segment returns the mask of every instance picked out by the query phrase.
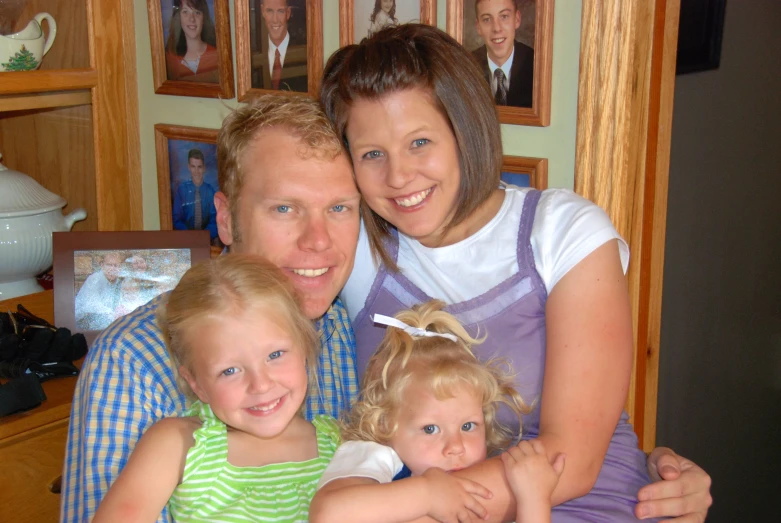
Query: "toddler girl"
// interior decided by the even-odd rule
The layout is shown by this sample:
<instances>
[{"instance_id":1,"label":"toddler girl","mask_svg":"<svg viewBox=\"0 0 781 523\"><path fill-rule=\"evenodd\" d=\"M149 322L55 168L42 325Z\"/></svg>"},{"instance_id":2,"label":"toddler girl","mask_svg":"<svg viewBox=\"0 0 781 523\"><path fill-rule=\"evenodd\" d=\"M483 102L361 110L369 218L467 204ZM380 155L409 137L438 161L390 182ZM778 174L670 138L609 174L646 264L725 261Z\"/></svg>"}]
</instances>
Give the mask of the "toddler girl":
<instances>
[{"instance_id":1,"label":"toddler girl","mask_svg":"<svg viewBox=\"0 0 781 523\"><path fill-rule=\"evenodd\" d=\"M307 377L313 380L317 338L311 321L299 310L290 285L277 268L258 257L229 254L196 266L187 272L161 308L168 349L179 372L180 386L196 400L185 417L164 419L154 424L141 438L125 466L98 509L94 522L124 520L155 521L167 502L176 521L307 521L309 504L319 478L338 445L338 427L332 418L318 415L311 424L300 415L307 392Z\"/></svg>"},{"instance_id":2,"label":"toddler girl","mask_svg":"<svg viewBox=\"0 0 781 523\"><path fill-rule=\"evenodd\" d=\"M312 504L311 521L363 521L384 522L406 521L427 515L439 521L466 521L487 516L479 500L492 494L479 484L447 474L468 467L512 444L512 433L497 421L499 405L507 405L518 418L529 411L518 393L511 385L512 379L497 360L483 364L472 354L471 345L481 342L472 338L453 316L441 310L443 302L431 301L390 318L374 315L374 323L390 325L381 344L368 363L359 401L353 408L342 434L345 440L321 479L319 490ZM524 441L502 455L506 477L518 502L517 521L543 522L550 519L551 495L563 470L564 456L559 454L551 465L540 441Z\"/></svg>"}]
</instances>

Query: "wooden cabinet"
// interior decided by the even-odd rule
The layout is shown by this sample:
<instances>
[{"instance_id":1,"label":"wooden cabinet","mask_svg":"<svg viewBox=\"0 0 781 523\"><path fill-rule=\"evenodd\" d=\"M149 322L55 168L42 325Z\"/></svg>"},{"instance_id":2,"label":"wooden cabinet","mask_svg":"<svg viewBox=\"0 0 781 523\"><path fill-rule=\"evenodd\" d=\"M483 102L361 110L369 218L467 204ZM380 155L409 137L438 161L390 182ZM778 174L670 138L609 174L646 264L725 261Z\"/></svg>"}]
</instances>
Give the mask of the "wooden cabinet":
<instances>
[{"instance_id":1,"label":"wooden cabinet","mask_svg":"<svg viewBox=\"0 0 781 523\"><path fill-rule=\"evenodd\" d=\"M55 378L44 383L43 388L47 398L40 406L28 411L0 418L0 521L37 522L58 521L60 503L59 480L62 473L71 403L77 377ZM16 310L16 304L21 303L31 312L51 322L53 318L53 299L52 290L0 302L0 311Z\"/></svg>"},{"instance_id":2,"label":"wooden cabinet","mask_svg":"<svg viewBox=\"0 0 781 523\"><path fill-rule=\"evenodd\" d=\"M38 12L49 12L57 22L57 34L50 52L43 58L41 68L33 72L0 72L0 152L7 167L28 174L49 190L64 197L68 203L65 212L80 207L87 209L87 219L75 225L74 230L143 230L141 188L133 0L29 0L15 28L20 30Z\"/></svg>"}]
</instances>

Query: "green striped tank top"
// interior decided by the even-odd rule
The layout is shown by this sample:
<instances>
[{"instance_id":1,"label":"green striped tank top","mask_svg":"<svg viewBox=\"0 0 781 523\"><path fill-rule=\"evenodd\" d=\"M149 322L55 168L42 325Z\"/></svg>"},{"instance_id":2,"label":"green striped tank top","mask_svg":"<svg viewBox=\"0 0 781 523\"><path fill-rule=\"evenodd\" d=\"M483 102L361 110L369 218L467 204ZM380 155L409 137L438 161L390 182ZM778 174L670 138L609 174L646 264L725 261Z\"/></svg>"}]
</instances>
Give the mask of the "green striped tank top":
<instances>
[{"instance_id":1,"label":"green striped tank top","mask_svg":"<svg viewBox=\"0 0 781 523\"><path fill-rule=\"evenodd\" d=\"M319 457L307 461L272 464L259 467L236 467L227 462L227 426L213 414L209 406L197 400L185 415L199 415L203 425L193 433L195 443L187 454L182 483L177 487L169 501L169 509L176 522L248 522L252 521L275 522L307 522L310 503L315 494L317 482L331 460L339 442L339 431L335 420L329 416L319 415L312 422L316 429Z\"/></svg>"}]
</instances>

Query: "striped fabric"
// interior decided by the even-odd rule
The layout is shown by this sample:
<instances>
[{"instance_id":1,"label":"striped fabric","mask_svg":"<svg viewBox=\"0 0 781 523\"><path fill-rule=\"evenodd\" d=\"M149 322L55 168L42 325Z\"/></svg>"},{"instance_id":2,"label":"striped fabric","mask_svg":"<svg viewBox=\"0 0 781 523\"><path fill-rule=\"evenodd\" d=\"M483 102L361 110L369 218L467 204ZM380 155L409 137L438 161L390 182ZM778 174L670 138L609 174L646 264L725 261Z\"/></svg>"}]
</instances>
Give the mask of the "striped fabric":
<instances>
[{"instance_id":1,"label":"striped fabric","mask_svg":"<svg viewBox=\"0 0 781 523\"><path fill-rule=\"evenodd\" d=\"M180 415L186 409L186 399L176 385L174 372L155 315L161 296L115 322L102 333L91 348L84 362L74 393L63 473L60 520L67 523L80 523L90 521L100 501L125 464L134 446L144 432L160 418ZM306 406L306 417L311 420L315 414L325 414L336 417L355 400L358 388L355 364L355 341L345 308L338 299L316 325L321 334L320 393L314 386ZM171 521L166 508L157 521L163 523Z\"/></svg>"},{"instance_id":2,"label":"striped fabric","mask_svg":"<svg viewBox=\"0 0 781 523\"><path fill-rule=\"evenodd\" d=\"M307 521L310 502L315 493L317 482L331 459L339 443L339 432L335 421L332 417L317 415L313 421L317 433L318 457L304 462L272 464L260 467L236 467L227 462L228 448L226 425L214 416L209 405L196 402L187 414L200 416L203 426L194 432L195 445L188 451L182 482L175 491L169 502L169 510L176 521L199 522L252 522L256 521L290 523Z\"/></svg>"}]
</instances>

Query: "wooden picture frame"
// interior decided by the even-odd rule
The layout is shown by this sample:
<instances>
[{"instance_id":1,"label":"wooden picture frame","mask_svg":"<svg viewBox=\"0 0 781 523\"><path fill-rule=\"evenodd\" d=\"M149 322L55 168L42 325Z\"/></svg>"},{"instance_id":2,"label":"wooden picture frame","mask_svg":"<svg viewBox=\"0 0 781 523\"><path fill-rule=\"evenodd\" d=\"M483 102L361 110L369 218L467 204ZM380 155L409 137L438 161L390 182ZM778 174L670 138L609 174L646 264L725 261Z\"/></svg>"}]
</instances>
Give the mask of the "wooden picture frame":
<instances>
[{"instance_id":1,"label":"wooden picture frame","mask_svg":"<svg viewBox=\"0 0 781 523\"><path fill-rule=\"evenodd\" d=\"M187 269L196 263L210 258L208 235L207 231L123 231L119 232L53 232L54 314L55 325L85 334L89 345L113 321L160 294L173 288Z\"/></svg>"},{"instance_id":2,"label":"wooden picture frame","mask_svg":"<svg viewBox=\"0 0 781 523\"><path fill-rule=\"evenodd\" d=\"M172 31L181 31L181 13L174 3L182 0L147 0L148 15L152 56L152 64L155 93L173 95L228 99L234 97L234 87L229 12L229 0L186 0L190 2L203 3L209 8L213 7L213 12L208 13L209 19L204 13L201 32L210 26L214 27L214 37L212 38L210 28L206 30L209 36L204 37L208 46L206 51L198 59L197 67L206 71L193 73L174 52L167 51L167 41Z\"/></svg>"},{"instance_id":3,"label":"wooden picture frame","mask_svg":"<svg viewBox=\"0 0 781 523\"><path fill-rule=\"evenodd\" d=\"M268 50L270 40L267 27L260 9L261 0L236 0L235 7L236 32L237 76L239 101L246 101L251 98L269 92L294 95L299 94L317 95L323 69L323 0L287 0L288 16L285 29L290 37L280 71L279 88L273 89L273 64L269 63ZM305 25L305 29L300 18L303 10Z\"/></svg>"},{"instance_id":4,"label":"wooden picture frame","mask_svg":"<svg viewBox=\"0 0 781 523\"><path fill-rule=\"evenodd\" d=\"M676 61L676 75L716 69L719 67L726 5L726 0L682 0L680 6L680 17Z\"/></svg>"},{"instance_id":5,"label":"wooden picture frame","mask_svg":"<svg viewBox=\"0 0 781 523\"><path fill-rule=\"evenodd\" d=\"M371 28L370 16L374 13L375 0L342 0L339 4L340 28L340 47L356 43L368 35ZM419 0L419 9L413 4L412 0L396 0L394 16L399 24L416 21L429 25L436 25L437 0ZM416 10L418 16L409 16ZM357 19L366 24L357 24Z\"/></svg>"},{"instance_id":6,"label":"wooden picture frame","mask_svg":"<svg viewBox=\"0 0 781 523\"><path fill-rule=\"evenodd\" d=\"M548 159L542 158L511 156L506 155L503 157L502 174L502 181L506 183L523 187L530 187L541 190L548 188ZM518 176L524 177L519 180ZM522 183L524 179L527 183Z\"/></svg>"},{"instance_id":7,"label":"wooden picture frame","mask_svg":"<svg viewBox=\"0 0 781 523\"><path fill-rule=\"evenodd\" d=\"M216 145L218 131L214 129L162 124L155 124L155 141L158 187L160 230L190 230L202 228L210 232L210 241L214 250L217 255L224 247L217 234L216 211L213 201L213 194L219 190ZM200 226L196 227L194 221L194 210L193 175L202 176L202 182L198 187L202 201ZM194 166L201 172L194 172Z\"/></svg>"},{"instance_id":8,"label":"wooden picture frame","mask_svg":"<svg viewBox=\"0 0 781 523\"><path fill-rule=\"evenodd\" d=\"M537 126L550 126L552 61L554 0L517 0L521 14L521 26L516 31L516 56L522 49L524 55L533 56L533 67L513 69L511 73L509 97L515 99L520 106L498 106L499 119L501 123ZM488 64L485 58L477 58L480 39L476 26L472 29L471 24L476 23L475 0L447 0L447 32L474 54L488 78ZM526 35L526 43L518 42L518 36L522 33ZM531 13L535 16L533 25L528 19ZM531 93L531 103L527 107L529 95Z\"/></svg>"}]
</instances>

